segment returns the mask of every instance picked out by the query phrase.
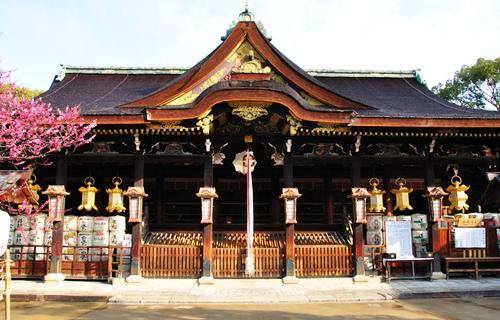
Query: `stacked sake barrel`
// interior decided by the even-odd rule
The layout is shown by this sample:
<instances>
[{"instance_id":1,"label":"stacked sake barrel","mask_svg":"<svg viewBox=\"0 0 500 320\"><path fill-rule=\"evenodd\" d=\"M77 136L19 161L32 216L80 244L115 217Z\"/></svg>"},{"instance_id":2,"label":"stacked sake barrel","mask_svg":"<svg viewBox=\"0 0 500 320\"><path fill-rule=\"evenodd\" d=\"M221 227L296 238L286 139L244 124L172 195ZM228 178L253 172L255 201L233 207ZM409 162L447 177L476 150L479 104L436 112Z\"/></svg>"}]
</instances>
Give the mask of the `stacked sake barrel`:
<instances>
[{"instance_id":1,"label":"stacked sake barrel","mask_svg":"<svg viewBox=\"0 0 500 320\"><path fill-rule=\"evenodd\" d=\"M13 260L34 260L41 261L46 259L46 255L50 253L47 248L51 246L52 242L52 225L51 221L48 221L46 214L34 214L31 217L25 214L20 214L15 216L11 216L9 228L9 240L8 244L12 244L11 252Z\"/></svg>"},{"instance_id":2,"label":"stacked sake barrel","mask_svg":"<svg viewBox=\"0 0 500 320\"><path fill-rule=\"evenodd\" d=\"M369 215L371 216L367 216L367 223L366 244L369 245L383 245L383 236L382 231L383 223L383 219L381 215Z\"/></svg>"},{"instance_id":3,"label":"stacked sake barrel","mask_svg":"<svg viewBox=\"0 0 500 320\"><path fill-rule=\"evenodd\" d=\"M427 252L427 245L429 242L429 238L427 228L428 225L427 220L427 215L423 214L416 213L411 216L412 226L412 241L415 248L415 256L419 257Z\"/></svg>"}]
</instances>

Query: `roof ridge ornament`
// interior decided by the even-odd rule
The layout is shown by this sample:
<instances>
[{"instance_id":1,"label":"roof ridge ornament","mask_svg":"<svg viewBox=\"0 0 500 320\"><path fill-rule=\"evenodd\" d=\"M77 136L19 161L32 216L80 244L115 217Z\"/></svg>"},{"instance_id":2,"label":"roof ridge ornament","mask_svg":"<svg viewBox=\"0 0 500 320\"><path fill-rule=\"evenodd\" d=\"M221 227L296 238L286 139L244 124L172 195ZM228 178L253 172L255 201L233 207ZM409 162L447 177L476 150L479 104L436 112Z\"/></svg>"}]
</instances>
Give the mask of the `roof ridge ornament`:
<instances>
[{"instance_id":1,"label":"roof ridge ornament","mask_svg":"<svg viewBox=\"0 0 500 320\"><path fill-rule=\"evenodd\" d=\"M247 3L244 9L246 10L239 14L238 21L239 22L255 22L255 18L253 13L249 11L249 7ZM260 21L259 20L256 24L257 27L261 33L267 40L271 41L273 38L267 35L267 31L264 27L264 24ZM227 30L225 36L221 36L221 40L223 41L227 39L231 32L233 31L237 24L237 22L233 21L232 21Z\"/></svg>"}]
</instances>

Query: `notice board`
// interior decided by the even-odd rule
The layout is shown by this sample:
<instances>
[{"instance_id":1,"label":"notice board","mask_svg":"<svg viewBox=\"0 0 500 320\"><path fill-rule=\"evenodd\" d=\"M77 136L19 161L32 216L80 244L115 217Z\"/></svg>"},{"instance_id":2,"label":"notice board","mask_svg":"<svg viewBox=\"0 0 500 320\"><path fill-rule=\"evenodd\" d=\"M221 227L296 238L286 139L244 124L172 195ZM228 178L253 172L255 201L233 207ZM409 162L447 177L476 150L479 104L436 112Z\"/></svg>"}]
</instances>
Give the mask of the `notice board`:
<instances>
[{"instance_id":1,"label":"notice board","mask_svg":"<svg viewBox=\"0 0 500 320\"><path fill-rule=\"evenodd\" d=\"M396 258L400 259L404 259L406 257L413 257L412 237L411 228L411 221L385 221L386 250L387 253L396 253Z\"/></svg>"},{"instance_id":2,"label":"notice board","mask_svg":"<svg viewBox=\"0 0 500 320\"><path fill-rule=\"evenodd\" d=\"M486 235L485 228L455 228L455 248L486 248Z\"/></svg>"}]
</instances>

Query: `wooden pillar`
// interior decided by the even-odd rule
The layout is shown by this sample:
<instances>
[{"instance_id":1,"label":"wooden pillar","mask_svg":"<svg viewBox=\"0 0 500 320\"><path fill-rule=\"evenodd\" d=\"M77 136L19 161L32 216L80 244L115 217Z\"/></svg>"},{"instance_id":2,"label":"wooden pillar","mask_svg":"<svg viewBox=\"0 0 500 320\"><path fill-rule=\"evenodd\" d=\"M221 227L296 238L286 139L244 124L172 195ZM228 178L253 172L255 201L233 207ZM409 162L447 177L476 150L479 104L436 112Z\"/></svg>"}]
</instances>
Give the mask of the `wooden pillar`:
<instances>
[{"instance_id":1,"label":"wooden pillar","mask_svg":"<svg viewBox=\"0 0 500 320\"><path fill-rule=\"evenodd\" d=\"M61 221L54 221L53 228L52 235L53 233L52 251L50 260L51 260L49 272L52 274L62 274L62 255L63 243L64 221L64 211L61 215ZM59 155L57 161L56 176L55 185L65 185L67 181L67 159L65 155Z\"/></svg>"},{"instance_id":2,"label":"wooden pillar","mask_svg":"<svg viewBox=\"0 0 500 320\"><path fill-rule=\"evenodd\" d=\"M283 200L279 198L281 191L279 181L279 176L274 173L271 177L271 224L280 224L280 216Z\"/></svg>"},{"instance_id":3,"label":"wooden pillar","mask_svg":"<svg viewBox=\"0 0 500 320\"><path fill-rule=\"evenodd\" d=\"M390 191L391 189L395 189L395 187L391 188L391 178L389 172L386 171L384 175L383 182L383 190L386 190L386 194L382 195L384 196L384 207L386 208L385 215L392 216L394 215L394 210L393 197L391 192Z\"/></svg>"},{"instance_id":4,"label":"wooden pillar","mask_svg":"<svg viewBox=\"0 0 500 320\"><path fill-rule=\"evenodd\" d=\"M212 268L213 232L213 223L208 223L203 225L203 264L202 277L213 278ZM204 187L213 187L213 169L212 156L208 154L209 155L204 155Z\"/></svg>"},{"instance_id":5,"label":"wooden pillar","mask_svg":"<svg viewBox=\"0 0 500 320\"><path fill-rule=\"evenodd\" d=\"M158 169L156 174L155 189L155 205L154 203L155 212L154 214L156 223L161 224L165 222L164 211L165 202L164 181L164 170Z\"/></svg>"},{"instance_id":6,"label":"wooden pillar","mask_svg":"<svg viewBox=\"0 0 500 320\"><path fill-rule=\"evenodd\" d=\"M286 261L285 276L287 278L295 278L295 263L294 240L295 224L287 224L286 227L285 238L286 248L285 257ZM285 155L284 160L284 170L283 174L284 180L284 187L289 188L293 187L293 157L290 155Z\"/></svg>"},{"instance_id":7,"label":"wooden pillar","mask_svg":"<svg viewBox=\"0 0 500 320\"><path fill-rule=\"evenodd\" d=\"M331 172L329 172L324 180L325 192L324 196L325 206L324 204L325 209L325 213L324 220L325 224L332 225L334 224L334 201L333 194L332 181L332 177Z\"/></svg>"},{"instance_id":8,"label":"wooden pillar","mask_svg":"<svg viewBox=\"0 0 500 320\"><path fill-rule=\"evenodd\" d=\"M353 223L354 250L354 254L355 276L365 276L364 264L363 231L363 224L357 223ZM358 156L352 156L350 169L351 173L351 187L356 188L361 187L361 171ZM355 217L352 218L355 219Z\"/></svg>"},{"instance_id":9,"label":"wooden pillar","mask_svg":"<svg viewBox=\"0 0 500 320\"><path fill-rule=\"evenodd\" d=\"M441 251L440 235L439 224L438 222L432 222L432 218L433 214L430 210L431 210L429 205L427 205L427 217L431 230L429 230L429 251L433 252L435 260L433 266L433 272L441 272L441 264L440 257L443 253ZM435 187L435 177L433 157L432 155L428 155L425 157L424 168L424 183L426 187ZM429 202L429 199L424 200Z\"/></svg>"},{"instance_id":10,"label":"wooden pillar","mask_svg":"<svg viewBox=\"0 0 500 320\"><path fill-rule=\"evenodd\" d=\"M131 260L131 276L141 276L140 261L140 255L142 239L142 222L138 222L132 224L132 237ZM144 187L144 155L136 155L134 161L134 187Z\"/></svg>"}]
</instances>

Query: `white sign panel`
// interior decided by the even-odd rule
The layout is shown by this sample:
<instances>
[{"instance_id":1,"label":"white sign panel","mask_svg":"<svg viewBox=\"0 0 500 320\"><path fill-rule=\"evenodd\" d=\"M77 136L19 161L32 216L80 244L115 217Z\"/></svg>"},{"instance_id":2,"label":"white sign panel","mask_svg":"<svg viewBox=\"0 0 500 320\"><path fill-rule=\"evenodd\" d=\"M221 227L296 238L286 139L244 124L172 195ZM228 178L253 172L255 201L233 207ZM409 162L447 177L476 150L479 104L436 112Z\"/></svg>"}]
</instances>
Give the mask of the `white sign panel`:
<instances>
[{"instance_id":1,"label":"white sign panel","mask_svg":"<svg viewBox=\"0 0 500 320\"><path fill-rule=\"evenodd\" d=\"M404 259L405 257L412 258L413 256L412 238L411 229L411 221L385 221L386 248L386 253L396 253L396 258L400 259Z\"/></svg>"},{"instance_id":2,"label":"white sign panel","mask_svg":"<svg viewBox=\"0 0 500 320\"><path fill-rule=\"evenodd\" d=\"M486 235L485 228L455 228L455 248L486 248Z\"/></svg>"}]
</instances>

